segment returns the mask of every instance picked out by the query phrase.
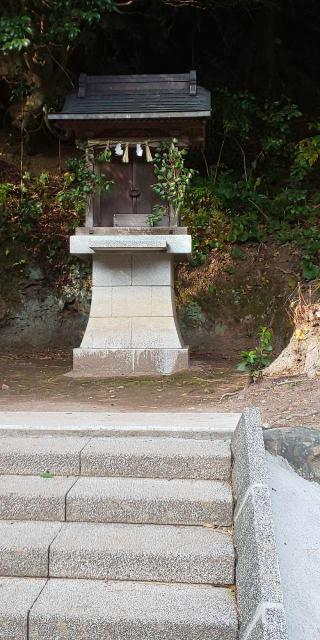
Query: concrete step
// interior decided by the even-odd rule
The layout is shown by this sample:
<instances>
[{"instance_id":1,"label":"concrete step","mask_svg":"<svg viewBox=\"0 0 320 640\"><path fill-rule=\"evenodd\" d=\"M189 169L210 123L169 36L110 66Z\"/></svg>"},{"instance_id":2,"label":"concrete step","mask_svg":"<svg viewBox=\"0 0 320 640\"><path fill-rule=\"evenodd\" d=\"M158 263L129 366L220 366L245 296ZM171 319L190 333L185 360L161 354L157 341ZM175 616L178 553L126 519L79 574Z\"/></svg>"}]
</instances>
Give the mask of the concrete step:
<instances>
[{"instance_id":1,"label":"concrete step","mask_svg":"<svg viewBox=\"0 0 320 640\"><path fill-rule=\"evenodd\" d=\"M234 581L234 552L231 533L223 528L231 526L233 503L230 482L230 436L238 419L236 414L230 419L222 414L173 414L168 422L168 414L117 414L116 418L111 414L42 414L31 417L8 415L0 424L0 577L0 640L82 640L106 638L110 640L161 640L237 640L237 616L233 592L225 586ZM23 433L23 421L27 418L26 434ZM41 477L47 469L53 476Z\"/></svg>"},{"instance_id":2,"label":"concrete step","mask_svg":"<svg viewBox=\"0 0 320 640\"><path fill-rule=\"evenodd\" d=\"M45 471L48 470L55 475L63 476L80 475L80 453L84 446L89 442L89 438L85 437L69 436L32 436L0 436L0 474L35 475L39 475Z\"/></svg>"},{"instance_id":3,"label":"concrete step","mask_svg":"<svg viewBox=\"0 0 320 640\"><path fill-rule=\"evenodd\" d=\"M58 534L62 526L62 522L28 521L0 521L0 576L35 577L48 577L48 558L50 545Z\"/></svg>"},{"instance_id":4,"label":"concrete step","mask_svg":"<svg viewBox=\"0 0 320 640\"><path fill-rule=\"evenodd\" d=\"M24 476L8 475L0 477L0 520L30 520L90 522L112 522L199 525L207 523L224 527L232 525L232 495L230 485L226 482L210 480L173 480L138 478L80 478L56 476L52 478L45 478L34 476Z\"/></svg>"},{"instance_id":5,"label":"concrete step","mask_svg":"<svg viewBox=\"0 0 320 640\"><path fill-rule=\"evenodd\" d=\"M229 442L221 440L209 441L192 439L166 438L121 437L113 438L92 438L82 451L81 456L81 474L85 476L116 476L166 478L190 478L227 480L230 476L231 464L231 452Z\"/></svg>"},{"instance_id":6,"label":"concrete step","mask_svg":"<svg viewBox=\"0 0 320 640\"><path fill-rule=\"evenodd\" d=\"M31 608L29 619L28 640L86 640L90 638L98 640L107 638L111 640L144 640L148 638L155 640L200 640L237 640L237 618L233 594L228 589L214 588L210 586L165 584L155 583L87 581L50 579ZM16 617L20 612L20 607L17 601Z\"/></svg>"},{"instance_id":7,"label":"concrete step","mask_svg":"<svg viewBox=\"0 0 320 640\"><path fill-rule=\"evenodd\" d=\"M173 480L142 478L83 478L79 479L69 492L66 499L66 520L80 522L112 522L197 525L206 523L222 526L230 526L232 522L232 495L230 485L226 482L211 480Z\"/></svg>"},{"instance_id":8,"label":"concrete step","mask_svg":"<svg viewBox=\"0 0 320 640\"><path fill-rule=\"evenodd\" d=\"M26 437L2 436L0 440L0 474L39 475L48 469L53 475L65 476L74 475L95 476L128 476L169 478L194 478L227 480L230 475L231 455L229 442L221 440L208 441L195 439L130 437L90 438L71 436L30 436Z\"/></svg>"},{"instance_id":9,"label":"concrete step","mask_svg":"<svg viewBox=\"0 0 320 640\"><path fill-rule=\"evenodd\" d=\"M0 576L7 576L81 578L170 582L203 583L219 585L233 584L234 576L234 553L231 534L207 528L175 526L79 523L23 522L1 521L0 526Z\"/></svg>"},{"instance_id":10,"label":"concrete step","mask_svg":"<svg viewBox=\"0 0 320 640\"><path fill-rule=\"evenodd\" d=\"M28 620L29 612L42 590L46 584L46 579L26 578L0 578L0 640L28 640Z\"/></svg>"},{"instance_id":11,"label":"concrete step","mask_svg":"<svg viewBox=\"0 0 320 640\"><path fill-rule=\"evenodd\" d=\"M66 495L76 481L76 477L66 477L56 476L52 478L44 478L37 476L28 476L4 475L0 477L0 520L38 520L61 521L65 520L65 509Z\"/></svg>"},{"instance_id":12,"label":"concrete step","mask_svg":"<svg viewBox=\"0 0 320 640\"><path fill-rule=\"evenodd\" d=\"M103 412L42 412L14 411L12 412L1 412L0 419L0 434L5 435L57 435L114 436L128 436L198 438L210 439L221 438L231 438L240 418L241 413L185 412Z\"/></svg>"},{"instance_id":13,"label":"concrete step","mask_svg":"<svg viewBox=\"0 0 320 640\"><path fill-rule=\"evenodd\" d=\"M49 563L49 574L52 577L170 582L203 583L221 585L232 584L234 580L234 552L231 535L225 532L202 527L124 524L65 523L50 548Z\"/></svg>"}]
</instances>

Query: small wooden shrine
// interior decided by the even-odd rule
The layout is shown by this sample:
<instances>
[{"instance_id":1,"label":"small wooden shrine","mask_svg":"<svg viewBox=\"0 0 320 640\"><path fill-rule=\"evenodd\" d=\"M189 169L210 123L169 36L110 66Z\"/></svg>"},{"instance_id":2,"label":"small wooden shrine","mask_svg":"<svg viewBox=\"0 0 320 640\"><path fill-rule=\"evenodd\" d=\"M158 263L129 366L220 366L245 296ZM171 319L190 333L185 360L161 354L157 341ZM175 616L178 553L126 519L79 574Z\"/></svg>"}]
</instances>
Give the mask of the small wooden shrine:
<instances>
[{"instance_id":1,"label":"small wooden shrine","mask_svg":"<svg viewBox=\"0 0 320 640\"><path fill-rule=\"evenodd\" d=\"M104 174L114 182L109 193L96 193L88 202L84 227L78 228L70 240L71 253L83 257L91 255L93 261L92 300L89 320L80 348L74 350L73 375L100 377L122 375L170 374L188 367L188 348L183 345L177 323L174 301L173 261L174 255L191 255L191 238L183 227L173 226L169 215L165 214L155 227L149 228L148 217L159 200L152 187L155 181L152 161L155 150L161 142L176 138L183 147L204 147L206 123L211 113L211 100L209 91L197 85L196 72L186 74L114 76L80 76L78 91L68 95L61 113L48 114L49 119L65 130L71 130L77 139L87 142L88 162L93 162L91 150L100 150L100 161L94 161L94 170ZM109 161L104 161L104 152Z\"/></svg>"}]
</instances>

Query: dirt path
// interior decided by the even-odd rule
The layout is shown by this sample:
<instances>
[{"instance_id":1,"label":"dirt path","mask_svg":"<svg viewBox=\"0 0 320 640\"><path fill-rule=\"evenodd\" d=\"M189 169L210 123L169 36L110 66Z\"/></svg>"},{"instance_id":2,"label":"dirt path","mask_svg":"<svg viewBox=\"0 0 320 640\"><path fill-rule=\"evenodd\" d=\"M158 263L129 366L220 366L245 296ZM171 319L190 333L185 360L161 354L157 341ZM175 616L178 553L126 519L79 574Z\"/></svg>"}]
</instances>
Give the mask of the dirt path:
<instances>
[{"instance_id":1,"label":"dirt path","mask_svg":"<svg viewBox=\"0 0 320 640\"><path fill-rule=\"evenodd\" d=\"M70 352L48 352L21 354L13 353L0 355L0 411L27 410L36 411L45 410L66 411L70 410L145 411L205 410L212 411L240 411L247 406L257 405L261 410L265 426L310 426L320 429L320 379L311 381L302 377L287 379L266 380L251 386L245 390L246 376L235 371L235 363L231 360L215 362L193 359L191 370L171 377L147 378L123 378L100 380L71 379L62 375L71 369Z\"/></svg>"}]
</instances>

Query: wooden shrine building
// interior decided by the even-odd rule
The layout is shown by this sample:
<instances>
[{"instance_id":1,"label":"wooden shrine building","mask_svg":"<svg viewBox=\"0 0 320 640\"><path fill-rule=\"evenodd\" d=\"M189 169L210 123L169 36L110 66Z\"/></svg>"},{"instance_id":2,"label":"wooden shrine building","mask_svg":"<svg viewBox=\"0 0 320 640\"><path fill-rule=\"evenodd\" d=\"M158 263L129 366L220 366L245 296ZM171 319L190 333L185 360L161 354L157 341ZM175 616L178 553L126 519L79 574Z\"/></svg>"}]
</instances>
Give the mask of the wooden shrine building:
<instances>
[{"instance_id":1,"label":"wooden shrine building","mask_svg":"<svg viewBox=\"0 0 320 640\"><path fill-rule=\"evenodd\" d=\"M149 227L147 219L158 199L151 187L155 181L152 161L154 152L161 142L176 138L182 147L203 147L205 143L206 124L211 114L211 93L197 84L196 71L187 74L112 76L80 76L78 90L67 96L61 113L50 113L47 118L62 129L72 131L77 139L86 142L88 150L110 150L108 161L91 160L95 171L103 173L112 179L113 185L109 193L97 193L88 202L85 223L70 240L71 252L82 257L91 255L93 260L93 282L91 311L86 331L79 349L74 349L74 365L72 375L91 376L169 374L188 367L188 349L183 345L177 322L174 303L172 262L174 255L189 255L191 251L191 239L186 229L176 226L172 228L166 214L154 229Z\"/></svg>"}]
</instances>

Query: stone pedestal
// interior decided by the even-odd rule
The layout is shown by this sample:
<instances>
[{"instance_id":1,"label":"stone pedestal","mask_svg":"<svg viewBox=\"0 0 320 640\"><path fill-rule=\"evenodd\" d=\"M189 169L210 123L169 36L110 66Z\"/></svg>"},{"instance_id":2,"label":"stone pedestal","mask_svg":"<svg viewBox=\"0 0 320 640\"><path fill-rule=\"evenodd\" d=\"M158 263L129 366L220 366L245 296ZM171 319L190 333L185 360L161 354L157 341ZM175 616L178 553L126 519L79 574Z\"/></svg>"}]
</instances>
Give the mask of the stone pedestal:
<instances>
[{"instance_id":1,"label":"stone pedestal","mask_svg":"<svg viewBox=\"0 0 320 640\"><path fill-rule=\"evenodd\" d=\"M135 236L135 249L119 251L109 248L100 250L95 245L92 260L92 300L89 321L80 348L74 350L72 375L84 377L102 377L144 375L171 374L188 368L188 349L183 344L177 323L173 285L173 253L157 247L139 249L136 245L137 241Z\"/></svg>"}]
</instances>

